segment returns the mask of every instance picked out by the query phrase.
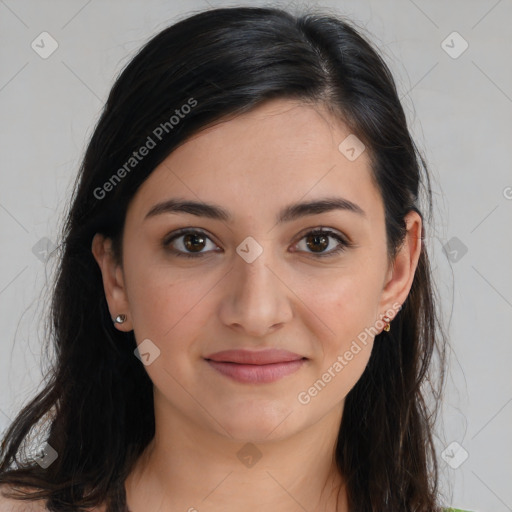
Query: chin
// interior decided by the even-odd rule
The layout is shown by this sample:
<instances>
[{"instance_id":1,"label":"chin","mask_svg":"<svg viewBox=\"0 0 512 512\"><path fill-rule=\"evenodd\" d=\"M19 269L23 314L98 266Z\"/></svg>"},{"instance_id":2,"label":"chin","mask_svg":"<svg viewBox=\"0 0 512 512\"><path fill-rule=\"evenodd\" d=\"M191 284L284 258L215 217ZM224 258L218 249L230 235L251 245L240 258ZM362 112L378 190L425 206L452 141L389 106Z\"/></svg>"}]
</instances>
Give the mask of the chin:
<instances>
[{"instance_id":1,"label":"chin","mask_svg":"<svg viewBox=\"0 0 512 512\"><path fill-rule=\"evenodd\" d=\"M257 445L271 442L284 440L293 433L287 429L286 430L280 429L276 429L277 424L271 424L257 425L251 424L253 425L231 425L228 429L231 435L230 440L241 443L252 443Z\"/></svg>"},{"instance_id":2,"label":"chin","mask_svg":"<svg viewBox=\"0 0 512 512\"><path fill-rule=\"evenodd\" d=\"M240 442L251 442L256 444L271 441L276 441L287 437L292 434L295 430L288 419L294 419L293 409L285 404L273 402L268 404L253 402L245 402L230 407L228 412L225 411L217 416L222 427L216 425L215 428L225 435L230 435L232 440Z\"/></svg>"}]
</instances>

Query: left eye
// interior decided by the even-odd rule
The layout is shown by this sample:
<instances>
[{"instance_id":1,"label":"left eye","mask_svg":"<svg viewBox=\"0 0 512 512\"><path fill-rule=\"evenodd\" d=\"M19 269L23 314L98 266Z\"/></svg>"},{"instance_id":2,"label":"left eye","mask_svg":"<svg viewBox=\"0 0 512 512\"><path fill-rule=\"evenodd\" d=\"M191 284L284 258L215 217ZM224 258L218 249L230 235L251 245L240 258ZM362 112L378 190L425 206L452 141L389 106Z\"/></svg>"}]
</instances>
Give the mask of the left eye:
<instances>
[{"instance_id":1,"label":"left eye","mask_svg":"<svg viewBox=\"0 0 512 512\"><path fill-rule=\"evenodd\" d=\"M205 248L208 240L214 247L215 245L207 234L199 230L180 230L164 240L163 246L173 254L180 257L196 258L203 256L209 252L219 252L214 250L200 252ZM307 232L295 246L299 246L303 239L307 248L313 251L311 254L318 257L326 257L335 255L345 250L350 244L340 235L334 231L322 229L318 229ZM338 244L332 249L326 252L325 250L331 245L329 239L334 239ZM176 248L172 242L179 241L177 245L181 245L181 248Z\"/></svg>"},{"instance_id":2,"label":"left eye","mask_svg":"<svg viewBox=\"0 0 512 512\"><path fill-rule=\"evenodd\" d=\"M350 245L342 236L335 232L328 230L318 229L313 231L308 232L301 240L306 240L306 247L313 250L313 255L320 257L326 257L338 254L346 249ZM333 239L339 243L329 251L323 250L330 246L329 239ZM300 241L298 245L300 245Z\"/></svg>"}]
</instances>

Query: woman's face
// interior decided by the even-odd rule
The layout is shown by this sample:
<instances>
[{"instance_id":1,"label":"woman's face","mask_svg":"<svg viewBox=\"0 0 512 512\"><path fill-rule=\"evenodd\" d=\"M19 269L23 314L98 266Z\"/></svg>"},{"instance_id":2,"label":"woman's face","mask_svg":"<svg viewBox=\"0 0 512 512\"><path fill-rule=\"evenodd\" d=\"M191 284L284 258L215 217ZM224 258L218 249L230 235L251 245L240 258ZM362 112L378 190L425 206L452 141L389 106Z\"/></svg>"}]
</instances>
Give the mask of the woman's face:
<instances>
[{"instance_id":1,"label":"woman's face","mask_svg":"<svg viewBox=\"0 0 512 512\"><path fill-rule=\"evenodd\" d=\"M367 150L354 159L360 149L351 138L338 148L350 133L345 126L322 109L287 100L272 100L244 115L205 129L174 151L145 181L129 205L124 229L122 266L111 273L115 282L105 277L107 267L102 267L111 316L125 312L129 320L118 329L133 330L146 363L145 368L155 386L155 407L170 410L192 425L241 440L266 440L283 438L313 425L328 414L341 415L345 396L358 381L370 357L375 332L382 332L382 316L393 317L409 291L419 250L418 244L408 247L393 267L387 259L383 201L372 180ZM273 348L291 352L303 360L269 366L210 362L206 357L218 352L239 349L258 352ZM189 208L187 212L170 206L170 201L199 203L211 209ZM342 207L310 208L301 205L327 200L339 202ZM413 221L416 235L421 231L419 218L413 214L408 221ZM107 257L102 264L115 265ZM321 228L325 234L310 234ZM274 360L284 361L278 353Z\"/></svg>"}]
</instances>

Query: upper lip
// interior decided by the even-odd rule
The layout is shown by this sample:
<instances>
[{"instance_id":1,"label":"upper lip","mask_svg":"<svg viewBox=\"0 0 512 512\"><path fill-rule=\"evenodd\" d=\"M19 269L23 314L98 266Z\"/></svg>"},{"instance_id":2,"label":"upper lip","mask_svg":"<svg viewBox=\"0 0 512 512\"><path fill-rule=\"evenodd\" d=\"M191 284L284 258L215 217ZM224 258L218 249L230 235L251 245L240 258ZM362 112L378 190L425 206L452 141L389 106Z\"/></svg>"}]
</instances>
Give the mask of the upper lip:
<instances>
[{"instance_id":1,"label":"upper lip","mask_svg":"<svg viewBox=\"0 0 512 512\"><path fill-rule=\"evenodd\" d=\"M229 362L241 364L249 364L260 365L292 361L304 359L304 357L298 354L282 349L269 349L257 351L239 349L237 350L227 350L214 353L205 357L205 359L220 362Z\"/></svg>"}]
</instances>

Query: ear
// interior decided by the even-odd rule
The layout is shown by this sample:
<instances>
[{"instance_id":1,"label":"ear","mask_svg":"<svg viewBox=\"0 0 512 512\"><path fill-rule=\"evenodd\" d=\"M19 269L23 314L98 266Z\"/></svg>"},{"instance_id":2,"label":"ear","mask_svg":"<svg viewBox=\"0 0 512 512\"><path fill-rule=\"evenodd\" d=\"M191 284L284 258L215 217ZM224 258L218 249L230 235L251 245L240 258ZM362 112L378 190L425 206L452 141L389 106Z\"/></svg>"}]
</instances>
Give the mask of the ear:
<instances>
[{"instance_id":1,"label":"ear","mask_svg":"<svg viewBox=\"0 0 512 512\"><path fill-rule=\"evenodd\" d=\"M118 315L123 314L127 317L124 323L116 323L115 326L122 331L127 332L133 329L129 307L129 303L126 294L122 269L121 265L116 260L112 248L112 240L103 236L102 234L96 233L93 239L91 249L95 259L101 270L104 289L110 313L112 319L116 318Z\"/></svg>"},{"instance_id":2,"label":"ear","mask_svg":"<svg viewBox=\"0 0 512 512\"><path fill-rule=\"evenodd\" d=\"M412 285L422 248L422 220L420 215L414 211L410 211L405 217L407 233L402 245L399 250L387 273L379 307L382 316L388 317L385 320L391 321L398 312L408 295Z\"/></svg>"}]
</instances>

